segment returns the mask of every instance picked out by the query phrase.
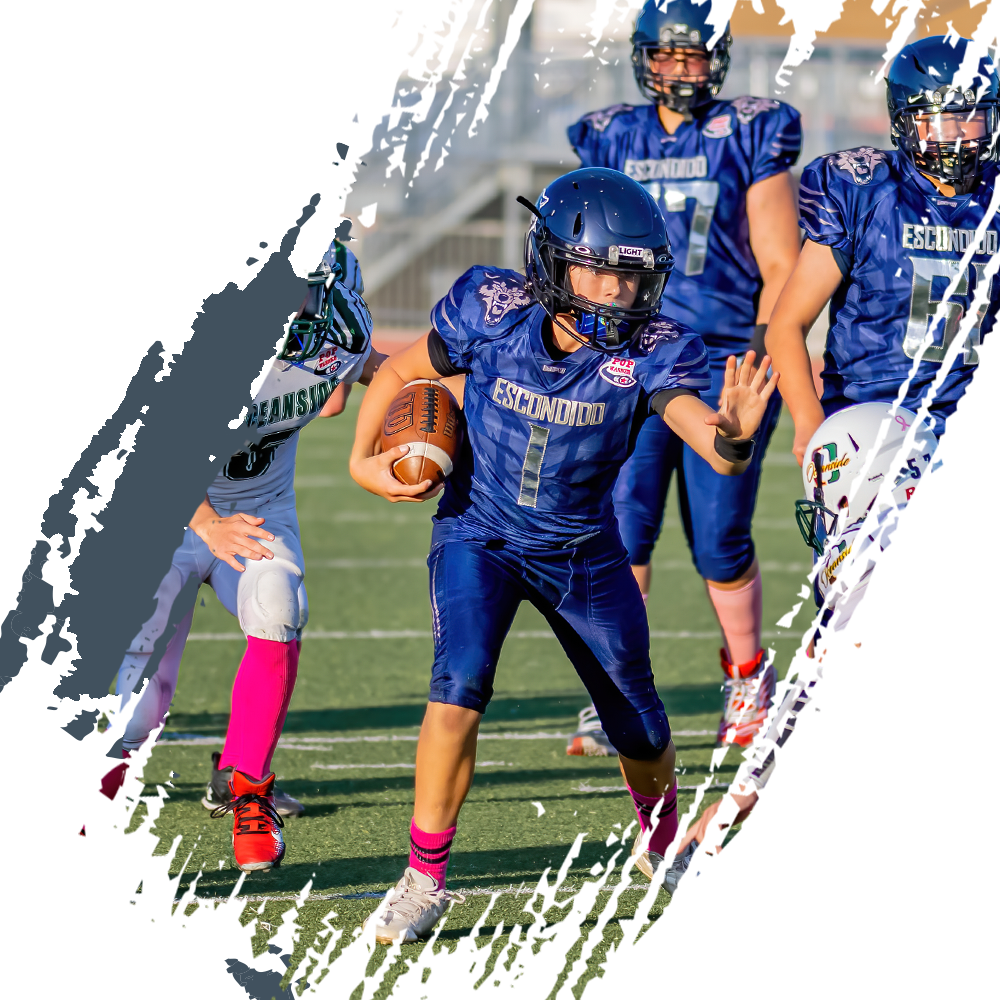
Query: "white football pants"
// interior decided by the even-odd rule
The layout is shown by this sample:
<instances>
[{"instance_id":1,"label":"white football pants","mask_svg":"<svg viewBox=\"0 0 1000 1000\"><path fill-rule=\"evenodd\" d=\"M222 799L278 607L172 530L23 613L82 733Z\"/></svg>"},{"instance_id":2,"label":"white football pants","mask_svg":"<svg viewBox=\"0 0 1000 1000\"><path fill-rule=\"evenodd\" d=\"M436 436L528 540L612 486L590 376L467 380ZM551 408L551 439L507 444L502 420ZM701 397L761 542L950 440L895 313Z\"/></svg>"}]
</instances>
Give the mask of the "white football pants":
<instances>
[{"instance_id":1,"label":"white football pants","mask_svg":"<svg viewBox=\"0 0 1000 1000\"><path fill-rule=\"evenodd\" d=\"M225 608L238 619L244 634L283 643L300 638L309 615L304 580L304 563L295 508L274 512L264 508L256 514L265 518L263 527L275 536L274 541L259 540L275 554L273 559L254 560L238 558L246 567L242 574L214 556L194 531L186 528L183 542L174 553L170 568L156 592L156 610L132 642L117 675L116 693L122 696L122 708L128 702L148 663L156 642L171 629L170 620L177 622L157 667L144 692L125 731L123 745L126 750L136 750L162 721L168 710L176 688L180 662L191 625L198 583L209 583Z\"/></svg>"}]
</instances>

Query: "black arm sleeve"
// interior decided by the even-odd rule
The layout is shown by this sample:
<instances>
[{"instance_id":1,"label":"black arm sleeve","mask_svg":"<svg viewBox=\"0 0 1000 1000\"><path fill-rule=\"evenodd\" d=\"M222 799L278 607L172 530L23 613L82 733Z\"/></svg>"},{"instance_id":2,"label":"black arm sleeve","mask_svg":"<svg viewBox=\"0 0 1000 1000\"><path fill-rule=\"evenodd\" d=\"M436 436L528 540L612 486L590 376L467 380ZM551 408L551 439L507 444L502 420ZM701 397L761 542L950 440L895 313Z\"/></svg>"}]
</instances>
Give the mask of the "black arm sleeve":
<instances>
[{"instance_id":1,"label":"black arm sleeve","mask_svg":"<svg viewBox=\"0 0 1000 1000\"><path fill-rule=\"evenodd\" d=\"M697 392L687 388L680 387L676 388L661 390L653 395L650 400L650 411L658 414L662 419L665 408L674 398L684 395L689 395L700 398Z\"/></svg>"},{"instance_id":2,"label":"black arm sleeve","mask_svg":"<svg viewBox=\"0 0 1000 1000\"><path fill-rule=\"evenodd\" d=\"M427 343L428 353L435 370L443 377L467 374L468 370L454 366L449 356L446 345L438 332L433 329L429 332Z\"/></svg>"}]
</instances>

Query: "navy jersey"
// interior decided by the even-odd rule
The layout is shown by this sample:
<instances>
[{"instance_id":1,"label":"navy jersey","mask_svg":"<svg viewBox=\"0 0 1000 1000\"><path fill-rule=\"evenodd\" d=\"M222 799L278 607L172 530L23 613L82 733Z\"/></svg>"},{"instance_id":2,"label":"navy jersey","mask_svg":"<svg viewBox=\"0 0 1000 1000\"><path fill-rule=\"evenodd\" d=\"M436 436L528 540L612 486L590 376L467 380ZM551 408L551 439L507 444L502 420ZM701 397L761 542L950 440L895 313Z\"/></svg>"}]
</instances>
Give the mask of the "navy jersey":
<instances>
[{"instance_id":1,"label":"navy jersey","mask_svg":"<svg viewBox=\"0 0 1000 1000\"><path fill-rule=\"evenodd\" d=\"M662 126L655 105L638 106L618 105L587 115L568 129L568 137L584 166L601 166L619 170L643 184L661 207L676 265L664 292L662 311L698 331L708 347L713 364L723 363L728 354L746 351L756 323L756 301L762 281L750 244L746 204L747 189L753 184L789 169L797 160L801 146L801 127L798 111L786 104L768 99L743 96L730 101L716 100L696 110L694 121L681 124L672 136Z\"/></svg>"},{"instance_id":2,"label":"navy jersey","mask_svg":"<svg viewBox=\"0 0 1000 1000\"><path fill-rule=\"evenodd\" d=\"M432 311L431 321L456 369L467 372L464 405L467 433L464 454L448 482L437 517L457 516L476 536L505 539L525 548L557 548L613 526L612 488L642 421L651 415L650 402L655 393L671 389L708 390L710 383L705 346L694 332L661 317L648 324L637 344L613 356L584 347L563 357L553 357L543 339L544 308L535 301L519 272L475 266L465 273Z\"/></svg>"},{"instance_id":3,"label":"navy jersey","mask_svg":"<svg viewBox=\"0 0 1000 1000\"><path fill-rule=\"evenodd\" d=\"M980 241L974 236L992 196L997 166L987 162L982 182L972 194L946 198L899 152L864 147L819 157L804 170L800 186L800 214L809 239L832 248L846 278L831 300L830 325L825 354L823 407L828 414L857 402L893 401L907 376L950 279L959 273L957 288L946 306L946 321L935 323L934 344L926 349L902 405L916 412L930 382L937 376L946 352L982 280L992 282L961 350L930 410L942 419L951 413L976 369L980 338L992 328L1000 289L984 271L998 248L998 229L989 226ZM971 243L976 247L970 263L964 269L959 262Z\"/></svg>"}]
</instances>

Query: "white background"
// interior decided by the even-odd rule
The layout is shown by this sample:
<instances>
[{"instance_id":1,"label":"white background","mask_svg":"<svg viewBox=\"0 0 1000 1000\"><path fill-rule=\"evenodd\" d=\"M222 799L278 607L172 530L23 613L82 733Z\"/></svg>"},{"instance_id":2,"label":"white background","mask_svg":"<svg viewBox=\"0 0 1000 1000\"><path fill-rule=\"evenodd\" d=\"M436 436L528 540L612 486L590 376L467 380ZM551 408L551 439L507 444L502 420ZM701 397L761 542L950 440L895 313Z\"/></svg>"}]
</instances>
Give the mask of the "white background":
<instances>
[{"instance_id":1,"label":"white background","mask_svg":"<svg viewBox=\"0 0 1000 1000\"><path fill-rule=\"evenodd\" d=\"M243 261L273 250L315 191L324 195L317 214L304 230L292 262L301 275L317 260L338 221L346 182L391 100L400 71L432 50L450 7L463 25L467 4L440 0L283 3L37 4L6 10L2 40L4 172L2 319L6 532L0 608L11 608L49 496L118 401L152 341L179 351L202 299L233 281L243 286L254 273ZM992 510L996 481L992 400L1000 397L998 360L987 346L978 375L939 453L946 464L919 493L882 563L842 650L831 658L830 682L753 820L710 873L678 895L678 906L592 990L600 997L647 976L657 993L736 990L741 996L970 995L995 951L997 874L990 838L997 812L992 756L997 534ZM171 918L145 843L123 847L110 805L87 839L73 836L102 753L64 737L44 712L59 669L43 670L35 647L24 677L0 694L0 743L7 768L4 923L5 985L30 984L44 996L68 985L105 992L246 996L223 971L221 957L250 957L245 934L221 911L185 928ZM806 0L792 7L799 30L831 19L840 4ZM139 878L145 879L142 917L125 904ZM30 802L31 837L19 834L19 811ZM348 162L335 167L337 141L351 146Z\"/></svg>"}]
</instances>

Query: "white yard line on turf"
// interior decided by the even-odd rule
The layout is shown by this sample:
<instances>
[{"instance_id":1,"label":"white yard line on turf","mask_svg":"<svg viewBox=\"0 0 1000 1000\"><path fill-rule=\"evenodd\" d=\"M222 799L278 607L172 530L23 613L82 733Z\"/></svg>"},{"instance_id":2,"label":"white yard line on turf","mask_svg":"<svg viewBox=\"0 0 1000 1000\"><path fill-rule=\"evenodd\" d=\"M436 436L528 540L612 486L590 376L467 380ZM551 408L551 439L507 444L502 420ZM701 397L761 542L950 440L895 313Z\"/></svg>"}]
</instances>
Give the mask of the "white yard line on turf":
<instances>
[{"instance_id":1,"label":"white yard line on turf","mask_svg":"<svg viewBox=\"0 0 1000 1000\"><path fill-rule=\"evenodd\" d=\"M585 782L582 782L572 790L583 793L593 793L622 792L626 790L624 784L603 786L592 786ZM730 788L729 784L724 783L722 784L713 784L707 787L706 791L724 790ZM703 787L700 785L682 785L678 784L678 789L684 791L693 791Z\"/></svg>"},{"instance_id":2,"label":"white yard line on turf","mask_svg":"<svg viewBox=\"0 0 1000 1000\"><path fill-rule=\"evenodd\" d=\"M346 893L310 893L305 902L341 900L384 899L388 891L378 892ZM460 891L465 896L516 895L533 895L536 889L517 887L519 888L495 889L479 888ZM233 897L231 901L242 902L292 901L300 897L295 894L282 894L262 895L240 895ZM195 901L209 903L230 902L232 897L196 896ZM626 887L624 891L647 891L649 887L646 883ZM598 891L603 892L612 892L616 885L608 885ZM561 889L560 891L574 891L582 887L573 886L568 889Z\"/></svg>"},{"instance_id":3,"label":"white yard line on turf","mask_svg":"<svg viewBox=\"0 0 1000 1000\"><path fill-rule=\"evenodd\" d=\"M344 744L394 742L417 742L418 735L407 735L387 734L381 735L343 737L283 737L279 739L278 746L283 749L316 750L325 750L329 745ZM478 739L482 741L491 740L569 740L573 734L556 732L536 732L532 733L510 732L480 733ZM224 737L179 733L167 733L162 738L162 742L174 742L192 745L221 745L224 741ZM715 730L672 730L672 737L697 737L715 735Z\"/></svg>"},{"instance_id":4,"label":"white yard line on turf","mask_svg":"<svg viewBox=\"0 0 1000 1000\"><path fill-rule=\"evenodd\" d=\"M309 630L304 633L303 639L344 640L355 639L394 640L403 639L430 639L432 635L431 631L404 630L334 631L318 630ZM671 640L690 639L719 639L719 631L666 631L650 630L650 638ZM241 641L246 639L243 633L228 632L226 633L190 633L188 637L190 641ZM547 630L510 632L507 637L511 639L555 639L555 634ZM799 638L793 629L787 632L767 631L761 633L763 639L773 639L789 637Z\"/></svg>"},{"instance_id":5,"label":"white yard line on turf","mask_svg":"<svg viewBox=\"0 0 1000 1000\"><path fill-rule=\"evenodd\" d=\"M308 560L308 569L394 569L403 568L426 569L426 558L414 558L410 559L342 559ZM804 562L793 562L785 563L774 561L760 562L760 568L763 572L806 573L812 568ZM667 560L653 562L653 568L659 570L678 570L691 568L691 562L683 560Z\"/></svg>"}]
</instances>

